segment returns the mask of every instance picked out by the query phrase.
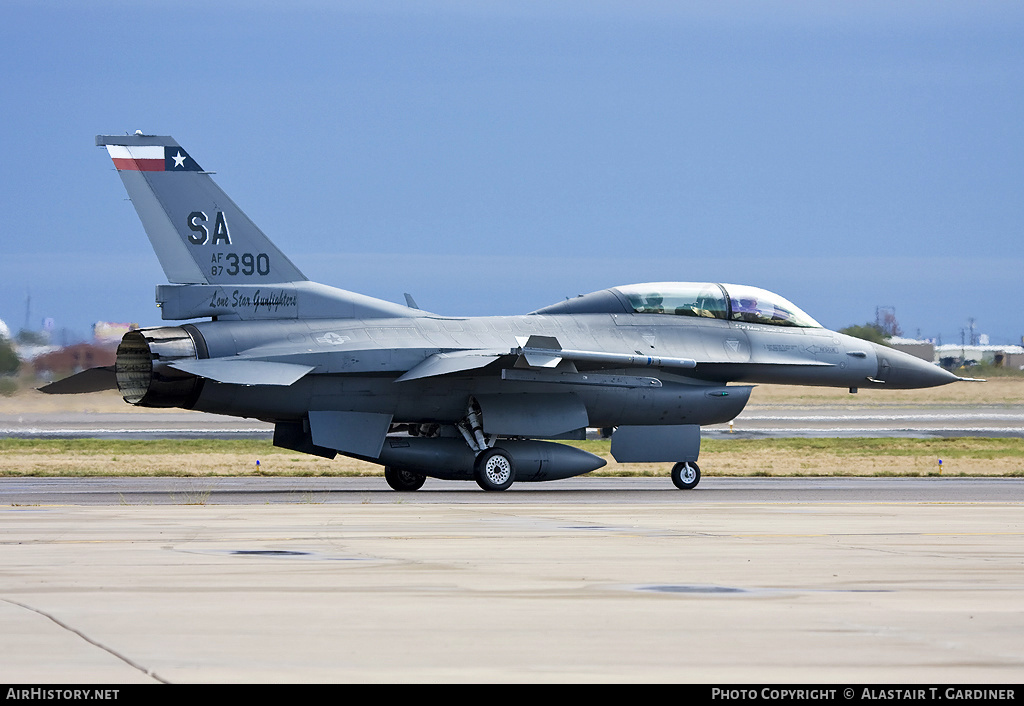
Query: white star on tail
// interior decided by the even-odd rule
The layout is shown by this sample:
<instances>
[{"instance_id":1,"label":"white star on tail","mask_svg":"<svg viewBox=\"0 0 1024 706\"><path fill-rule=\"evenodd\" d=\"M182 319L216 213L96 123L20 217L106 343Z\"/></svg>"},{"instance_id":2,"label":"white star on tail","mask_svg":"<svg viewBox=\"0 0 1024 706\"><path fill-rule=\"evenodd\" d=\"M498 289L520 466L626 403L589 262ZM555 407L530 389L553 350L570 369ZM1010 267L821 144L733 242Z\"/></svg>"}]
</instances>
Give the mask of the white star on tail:
<instances>
[{"instance_id":1,"label":"white star on tail","mask_svg":"<svg viewBox=\"0 0 1024 706\"><path fill-rule=\"evenodd\" d=\"M173 157L175 167L183 167L184 162L186 158L179 149L178 154Z\"/></svg>"}]
</instances>

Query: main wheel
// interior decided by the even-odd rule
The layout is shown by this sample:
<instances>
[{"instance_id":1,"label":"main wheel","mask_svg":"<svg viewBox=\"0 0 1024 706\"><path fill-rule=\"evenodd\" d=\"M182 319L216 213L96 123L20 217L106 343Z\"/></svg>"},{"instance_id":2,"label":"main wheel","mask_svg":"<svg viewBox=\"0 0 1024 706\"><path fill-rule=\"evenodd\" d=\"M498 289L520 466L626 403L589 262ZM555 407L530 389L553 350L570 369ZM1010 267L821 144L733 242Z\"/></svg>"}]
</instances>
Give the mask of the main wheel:
<instances>
[{"instance_id":1,"label":"main wheel","mask_svg":"<svg viewBox=\"0 0 1024 706\"><path fill-rule=\"evenodd\" d=\"M475 462L475 479L479 486L486 491L502 491L511 486L515 479L515 468L512 458L505 450L498 448L491 448L480 453Z\"/></svg>"},{"instance_id":2,"label":"main wheel","mask_svg":"<svg viewBox=\"0 0 1024 706\"><path fill-rule=\"evenodd\" d=\"M692 489L697 486L700 480L700 470L696 463L690 462L682 462L674 465L671 472L672 480L676 487L683 490Z\"/></svg>"},{"instance_id":3,"label":"main wheel","mask_svg":"<svg viewBox=\"0 0 1024 706\"><path fill-rule=\"evenodd\" d=\"M393 490L400 491L415 491L422 487L425 481L426 476L422 474L417 473L405 469L386 466L384 472L385 478L388 484Z\"/></svg>"}]
</instances>

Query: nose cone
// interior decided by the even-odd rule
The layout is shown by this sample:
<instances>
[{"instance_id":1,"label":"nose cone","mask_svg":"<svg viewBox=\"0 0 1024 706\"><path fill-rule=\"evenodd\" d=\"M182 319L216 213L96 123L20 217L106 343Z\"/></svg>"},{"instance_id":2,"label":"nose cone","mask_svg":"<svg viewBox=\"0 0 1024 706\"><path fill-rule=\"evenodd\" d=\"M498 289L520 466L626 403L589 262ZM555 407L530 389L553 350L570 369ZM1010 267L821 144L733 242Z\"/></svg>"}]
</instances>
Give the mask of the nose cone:
<instances>
[{"instance_id":1,"label":"nose cone","mask_svg":"<svg viewBox=\"0 0 1024 706\"><path fill-rule=\"evenodd\" d=\"M886 388L895 389L912 389L938 386L961 380L958 376L934 364L911 355L888 347L873 344L878 362L878 369L875 379L884 382Z\"/></svg>"}]
</instances>

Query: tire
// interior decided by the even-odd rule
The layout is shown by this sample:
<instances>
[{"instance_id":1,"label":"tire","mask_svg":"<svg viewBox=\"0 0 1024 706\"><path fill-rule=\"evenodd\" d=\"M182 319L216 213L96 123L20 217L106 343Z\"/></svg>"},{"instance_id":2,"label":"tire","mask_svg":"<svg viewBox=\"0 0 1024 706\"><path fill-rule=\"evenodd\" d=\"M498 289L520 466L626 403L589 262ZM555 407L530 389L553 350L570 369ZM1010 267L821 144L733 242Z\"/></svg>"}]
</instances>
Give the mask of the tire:
<instances>
[{"instance_id":1,"label":"tire","mask_svg":"<svg viewBox=\"0 0 1024 706\"><path fill-rule=\"evenodd\" d=\"M415 472L400 468L386 466L384 470L385 478L388 484L393 490L405 492L415 491L422 487L425 481L426 476Z\"/></svg>"},{"instance_id":2,"label":"tire","mask_svg":"<svg viewBox=\"0 0 1024 706\"><path fill-rule=\"evenodd\" d=\"M695 488L698 484L700 480L700 470L698 464L691 462L682 462L674 465L671 472L672 480L677 488L683 490L687 490Z\"/></svg>"},{"instance_id":3,"label":"tire","mask_svg":"<svg viewBox=\"0 0 1024 706\"><path fill-rule=\"evenodd\" d=\"M498 448L493 448L481 452L475 463L474 473L476 481L481 488L486 491L502 491L511 486L515 479L515 467L511 456L505 450Z\"/></svg>"}]
</instances>

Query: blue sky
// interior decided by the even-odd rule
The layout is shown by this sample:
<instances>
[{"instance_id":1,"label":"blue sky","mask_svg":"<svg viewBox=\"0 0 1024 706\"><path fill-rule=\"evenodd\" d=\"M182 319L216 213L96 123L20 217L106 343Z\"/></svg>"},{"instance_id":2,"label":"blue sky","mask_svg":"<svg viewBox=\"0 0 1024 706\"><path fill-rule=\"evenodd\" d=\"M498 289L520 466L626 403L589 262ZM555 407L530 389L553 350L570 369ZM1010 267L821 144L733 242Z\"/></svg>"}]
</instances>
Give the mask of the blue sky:
<instances>
[{"instance_id":1,"label":"blue sky","mask_svg":"<svg viewBox=\"0 0 1024 706\"><path fill-rule=\"evenodd\" d=\"M969 319L994 342L1020 343L1024 324L1024 4L1009 2L326 2L150 2L7 0L0 7L0 97L3 107L3 221L0 232L0 317L16 330L25 324L26 293L31 293L31 326L45 317L85 337L96 319L159 324L152 288L165 280L106 153L93 145L96 133L172 134L310 278L397 302L409 291L424 309L451 315L521 314L570 296L624 283L667 280L740 282L776 290L832 329L874 320L877 306L893 307L904 332L957 343Z\"/></svg>"}]
</instances>

